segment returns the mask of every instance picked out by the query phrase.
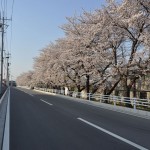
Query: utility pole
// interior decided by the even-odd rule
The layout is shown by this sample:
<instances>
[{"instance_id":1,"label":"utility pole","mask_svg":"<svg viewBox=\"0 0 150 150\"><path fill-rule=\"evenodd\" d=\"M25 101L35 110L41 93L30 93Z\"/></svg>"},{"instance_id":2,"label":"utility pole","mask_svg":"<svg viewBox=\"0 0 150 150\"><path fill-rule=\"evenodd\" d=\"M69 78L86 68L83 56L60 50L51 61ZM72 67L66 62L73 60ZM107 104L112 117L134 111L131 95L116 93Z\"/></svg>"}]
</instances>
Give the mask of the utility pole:
<instances>
[{"instance_id":1,"label":"utility pole","mask_svg":"<svg viewBox=\"0 0 150 150\"><path fill-rule=\"evenodd\" d=\"M10 66L9 59L9 52L6 58L8 60L6 61L7 65L7 69L6 78L6 85L9 86L9 64Z\"/></svg>"},{"instance_id":2,"label":"utility pole","mask_svg":"<svg viewBox=\"0 0 150 150\"><path fill-rule=\"evenodd\" d=\"M2 34L1 48L1 72L0 85L0 94L2 94L3 89L2 91L3 79L3 69L4 59L3 55L4 49L4 38L5 28L5 24L6 26L7 28L7 25L5 23L5 20L12 20L10 19L4 18L4 17L3 15L2 22L0 22L0 26Z\"/></svg>"},{"instance_id":3,"label":"utility pole","mask_svg":"<svg viewBox=\"0 0 150 150\"><path fill-rule=\"evenodd\" d=\"M4 16L2 19L1 29L2 29L1 33L2 31L2 43L1 56L1 77L0 90L0 94L2 94L2 90L3 76L3 62L4 58L3 58L4 44L4 27L5 23L4 25L5 21Z\"/></svg>"}]
</instances>

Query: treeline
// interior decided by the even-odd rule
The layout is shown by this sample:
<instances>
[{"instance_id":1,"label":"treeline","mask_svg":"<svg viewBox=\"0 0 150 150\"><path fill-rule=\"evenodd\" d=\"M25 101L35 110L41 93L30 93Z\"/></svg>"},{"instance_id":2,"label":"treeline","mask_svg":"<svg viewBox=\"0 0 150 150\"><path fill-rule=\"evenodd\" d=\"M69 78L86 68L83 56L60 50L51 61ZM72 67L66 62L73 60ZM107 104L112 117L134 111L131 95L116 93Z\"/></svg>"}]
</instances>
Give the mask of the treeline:
<instances>
[{"instance_id":1,"label":"treeline","mask_svg":"<svg viewBox=\"0 0 150 150\"><path fill-rule=\"evenodd\" d=\"M118 87L124 91L124 96L130 97L130 91L135 81L140 80L149 74L150 70L150 0L124 0L120 3L113 1L109 1L106 6L93 12L84 12L79 16L74 16L66 19L69 22L61 27L65 33L65 37L59 39L42 49L40 55L34 59L34 66L33 71L21 74L17 79L17 84L21 85L36 86L43 86L51 88L58 88L67 87L71 90L76 90L79 92L85 90L92 93L99 92L108 95L113 92L117 94Z\"/></svg>"}]
</instances>

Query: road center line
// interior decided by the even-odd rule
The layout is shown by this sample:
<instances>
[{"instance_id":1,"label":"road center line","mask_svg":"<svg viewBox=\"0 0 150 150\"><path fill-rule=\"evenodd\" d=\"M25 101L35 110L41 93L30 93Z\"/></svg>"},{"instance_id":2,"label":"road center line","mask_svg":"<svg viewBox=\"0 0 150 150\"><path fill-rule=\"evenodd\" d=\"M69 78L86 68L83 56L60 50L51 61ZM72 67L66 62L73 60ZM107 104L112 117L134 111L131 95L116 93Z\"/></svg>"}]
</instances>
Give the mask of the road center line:
<instances>
[{"instance_id":1,"label":"road center line","mask_svg":"<svg viewBox=\"0 0 150 150\"><path fill-rule=\"evenodd\" d=\"M96 125L81 118L76 118L79 120L97 129L107 134L109 134L109 135L114 137L126 143L135 147L137 147L135 148L142 150L140 149L144 150L148 150L149 149L145 148L144 147L137 144L122 137L107 130Z\"/></svg>"},{"instance_id":2,"label":"road center line","mask_svg":"<svg viewBox=\"0 0 150 150\"><path fill-rule=\"evenodd\" d=\"M49 103L42 99L40 99L40 100L49 105L52 106L54 104Z\"/></svg>"}]
</instances>

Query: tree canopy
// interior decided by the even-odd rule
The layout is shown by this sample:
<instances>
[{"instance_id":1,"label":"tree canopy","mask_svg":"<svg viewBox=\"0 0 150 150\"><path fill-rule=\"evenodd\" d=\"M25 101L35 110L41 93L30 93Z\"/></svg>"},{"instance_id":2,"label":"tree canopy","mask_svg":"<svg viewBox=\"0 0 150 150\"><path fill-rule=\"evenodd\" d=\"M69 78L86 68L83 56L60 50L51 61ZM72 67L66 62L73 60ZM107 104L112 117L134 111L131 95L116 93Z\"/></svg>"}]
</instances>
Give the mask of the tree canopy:
<instances>
[{"instance_id":1,"label":"tree canopy","mask_svg":"<svg viewBox=\"0 0 150 150\"><path fill-rule=\"evenodd\" d=\"M124 96L129 96L129 92L135 81L150 73L150 0L124 0L120 3L113 1L108 1L106 6L93 12L88 12L84 11L80 16L67 17L68 23L61 26L65 33L65 37L57 40L53 43L51 43L43 49L38 57L34 58L34 66L33 71L21 74L17 79L17 83L21 85L33 85L37 86L42 85L55 88L58 87L65 87L77 89L79 92L85 89L89 92L93 93L97 91L102 92L105 94L111 94L115 90L117 86L122 86L125 90Z\"/></svg>"}]
</instances>

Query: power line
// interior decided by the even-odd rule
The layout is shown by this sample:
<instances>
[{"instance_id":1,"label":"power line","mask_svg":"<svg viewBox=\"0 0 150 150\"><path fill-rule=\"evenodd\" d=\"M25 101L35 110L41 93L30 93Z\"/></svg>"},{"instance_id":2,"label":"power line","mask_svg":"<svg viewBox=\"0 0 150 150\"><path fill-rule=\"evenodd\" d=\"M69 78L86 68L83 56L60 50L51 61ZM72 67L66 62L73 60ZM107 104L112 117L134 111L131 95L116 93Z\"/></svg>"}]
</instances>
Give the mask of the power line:
<instances>
[{"instance_id":1,"label":"power line","mask_svg":"<svg viewBox=\"0 0 150 150\"><path fill-rule=\"evenodd\" d=\"M12 30L13 28L13 18L14 6L15 0L12 1L12 6L11 19L11 25L10 29L11 27L10 40L10 54L11 52L11 46L13 34Z\"/></svg>"},{"instance_id":2,"label":"power line","mask_svg":"<svg viewBox=\"0 0 150 150\"><path fill-rule=\"evenodd\" d=\"M1 17L5 17L7 14L7 0L1 0Z\"/></svg>"},{"instance_id":3,"label":"power line","mask_svg":"<svg viewBox=\"0 0 150 150\"><path fill-rule=\"evenodd\" d=\"M12 8L11 17L11 20L13 16L14 6L15 0L13 0L12 4Z\"/></svg>"},{"instance_id":4,"label":"power line","mask_svg":"<svg viewBox=\"0 0 150 150\"><path fill-rule=\"evenodd\" d=\"M2 15L3 11L4 13L3 1L4 0L1 0L1 15ZM1 17L2 17L3 16L1 16Z\"/></svg>"},{"instance_id":5,"label":"power line","mask_svg":"<svg viewBox=\"0 0 150 150\"><path fill-rule=\"evenodd\" d=\"M7 0L4 0L4 17L7 17ZM7 21L6 22L7 24Z\"/></svg>"},{"instance_id":6,"label":"power line","mask_svg":"<svg viewBox=\"0 0 150 150\"><path fill-rule=\"evenodd\" d=\"M7 19L7 0L2 1L2 0L1 1L2 14L2 18L0 18L2 22L1 21L0 26L2 34L2 38L1 45L2 43L1 54L1 78L0 89L0 93L2 93L2 85L4 77L3 76L5 73L5 64L4 57L5 59L4 55L6 54L4 54L5 46L4 47L5 39L6 37L6 43L7 41L7 37L4 36L5 32L5 28L6 30L8 26L7 25L7 21L11 19ZM9 56L5 58L7 58L7 79L9 79L8 76L8 64L9 64L8 60ZM11 15L12 17L12 14Z\"/></svg>"},{"instance_id":7,"label":"power line","mask_svg":"<svg viewBox=\"0 0 150 150\"><path fill-rule=\"evenodd\" d=\"M1 45L2 43L1 54L1 78L0 89L0 93L2 93L2 89L3 75L5 75L6 72L7 76L7 80L9 80L9 65L10 63L8 62L9 56L9 52L7 57L4 51L6 47L6 45L7 43L7 48L8 48L8 44L7 33L5 37L4 35L5 33L5 29L6 30L8 26L7 25L7 21L10 20L11 20L11 30L10 45L10 50L11 50L12 34L12 20L13 16L14 4L14 0L12 1L12 5L11 9L12 7L11 15L11 19L7 19L7 0L1 0L0 7L1 7L0 14L0 26L2 34L2 38ZM7 60L7 65L6 63L4 58L8 59ZM4 46L5 41L6 43L5 45Z\"/></svg>"}]
</instances>

